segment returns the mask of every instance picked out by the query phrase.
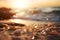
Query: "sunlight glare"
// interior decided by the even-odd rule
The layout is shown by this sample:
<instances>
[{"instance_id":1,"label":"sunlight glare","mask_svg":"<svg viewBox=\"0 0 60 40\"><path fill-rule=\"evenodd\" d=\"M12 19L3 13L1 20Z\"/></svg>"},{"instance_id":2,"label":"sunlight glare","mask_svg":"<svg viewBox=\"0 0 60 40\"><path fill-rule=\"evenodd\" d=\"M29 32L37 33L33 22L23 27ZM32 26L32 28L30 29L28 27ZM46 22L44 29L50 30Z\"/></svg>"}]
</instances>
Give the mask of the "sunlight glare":
<instances>
[{"instance_id":1,"label":"sunlight glare","mask_svg":"<svg viewBox=\"0 0 60 40\"><path fill-rule=\"evenodd\" d=\"M19 1L15 0L13 1L11 1L11 5L15 8L22 8L20 9L24 8L27 8L28 6L28 2L23 0L17 0Z\"/></svg>"}]
</instances>

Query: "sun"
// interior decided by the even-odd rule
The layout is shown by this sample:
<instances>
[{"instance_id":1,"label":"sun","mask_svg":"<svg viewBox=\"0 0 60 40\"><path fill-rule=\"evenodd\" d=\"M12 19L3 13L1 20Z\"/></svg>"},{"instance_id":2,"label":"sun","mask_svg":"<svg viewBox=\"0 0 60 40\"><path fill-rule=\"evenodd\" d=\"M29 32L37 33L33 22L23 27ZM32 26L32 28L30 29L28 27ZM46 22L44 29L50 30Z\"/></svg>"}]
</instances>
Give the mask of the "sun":
<instances>
[{"instance_id":1,"label":"sun","mask_svg":"<svg viewBox=\"0 0 60 40\"><path fill-rule=\"evenodd\" d=\"M13 0L15 1L11 1L11 3L12 7L17 8L27 8L28 6L28 2L23 0Z\"/></svg>"}]
</instances>

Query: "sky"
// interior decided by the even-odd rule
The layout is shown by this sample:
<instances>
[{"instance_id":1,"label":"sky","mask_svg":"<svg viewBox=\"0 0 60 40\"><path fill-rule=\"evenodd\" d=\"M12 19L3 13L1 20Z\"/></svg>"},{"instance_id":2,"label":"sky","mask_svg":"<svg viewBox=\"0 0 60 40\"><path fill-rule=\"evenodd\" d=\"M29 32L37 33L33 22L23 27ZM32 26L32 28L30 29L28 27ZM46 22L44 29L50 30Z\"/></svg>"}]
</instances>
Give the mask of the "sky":
<instances>
[{"instance_id":1,"label":"sky","mask_svg":"<svg viewBox=\"0 0 60 40\"><path fill-rule=\"evenodd\" d=\"M30 5L27 7L51 7L52 5L52 7L56 6L60 6L60 0L21 0L28 3L26 4ZM0 7L13 7L11 3L12 1L12 3L16 1L22 1L20 0L12 0L14 1L10 0L0 0Z\"/></svg>"}]
</instances>

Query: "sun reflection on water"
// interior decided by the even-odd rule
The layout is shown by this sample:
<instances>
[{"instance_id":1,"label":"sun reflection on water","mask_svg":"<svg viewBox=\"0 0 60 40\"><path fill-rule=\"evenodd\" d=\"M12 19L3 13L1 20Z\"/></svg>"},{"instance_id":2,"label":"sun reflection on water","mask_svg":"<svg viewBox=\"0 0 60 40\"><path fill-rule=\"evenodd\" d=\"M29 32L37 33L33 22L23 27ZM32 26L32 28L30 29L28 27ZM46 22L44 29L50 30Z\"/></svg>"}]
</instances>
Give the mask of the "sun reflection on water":
<instances>
[{"instance_id":1,"label":"sun reflection on water","mask_svg":"<svg viewBox=\"0 0 60 40\"><path fill-rule=\"evenodd\" d=\"M17 23L22 23L23 21L19 19L14 19L9 21Z\"/></svg>"}]
</instances>

